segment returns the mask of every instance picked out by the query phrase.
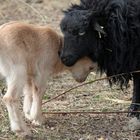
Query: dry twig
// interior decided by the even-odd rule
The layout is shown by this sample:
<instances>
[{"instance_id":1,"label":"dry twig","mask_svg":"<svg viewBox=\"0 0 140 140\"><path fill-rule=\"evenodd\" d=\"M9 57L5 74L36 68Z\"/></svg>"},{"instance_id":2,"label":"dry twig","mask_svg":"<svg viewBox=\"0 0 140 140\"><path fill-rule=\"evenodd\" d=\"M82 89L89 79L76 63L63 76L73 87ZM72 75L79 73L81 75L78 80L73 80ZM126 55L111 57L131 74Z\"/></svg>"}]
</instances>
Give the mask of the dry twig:
<instances>
[{"instance_id":1,"label":"dry twig","mask_svg":"<svg viewBox=\"0 0 140 140\"><path fill-rule=\"evenodd\" d=\"M98 81L107 80L108 78L108 80L115 77L122 76L128 74L140 73L140 70L136 71L135 71L127 73L123 73L111 76L107 77L105 77L97 79L87 82L84 83L73 87L58 95L48 100L41 104L43 105L61 96L73 90L83 86L86 85L91 84Z\"/></svg>"},{"instance_id":2,"label":"dry twig","mask_svg":"<svg viewBox=\"0 0 140 140\"><path fill-rule=\"evenodd\" d=\"M89 111L85 110L73 111L58 111L54 110L56 111L52 110L50 110L46 112L43 112L43 114L97 114L95 115L100 114L117 114L117 115L121 114L136 113L140 113L140 111L130 111L132 112L128 111L110 111L106 112L96 111Z\"/></svg>"}]
</instances>

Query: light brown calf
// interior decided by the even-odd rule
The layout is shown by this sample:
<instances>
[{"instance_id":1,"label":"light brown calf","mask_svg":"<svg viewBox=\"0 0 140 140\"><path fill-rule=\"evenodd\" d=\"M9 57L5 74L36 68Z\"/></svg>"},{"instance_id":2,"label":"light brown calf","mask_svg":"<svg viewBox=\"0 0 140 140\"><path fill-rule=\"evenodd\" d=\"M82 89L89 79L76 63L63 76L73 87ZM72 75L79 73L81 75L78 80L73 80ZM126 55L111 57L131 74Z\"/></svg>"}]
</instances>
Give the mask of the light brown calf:
<instances>
[{"instance_id":1,"label":"light brown calf","mask_svg":"<svg viewBox=\"0 0 140 140\"><path fill-rule=\"evenodd\" d=\"M19 110L19 99L20 95L24 94L24 98L23 109L26 118L30 120L35 124L40 124L43 122L43 118L41 108L42 97L44 93L48 79L53 75L68 69L72 72L73 77L78 81L81 82L85 80L91 69L97 67L87 58L83 58L72 67L66 67L62 64L58 55L58 51L62 48L63 41L62 37L55 32L55 31L48 27L44 26L32 25L23 23L15 22L11 22L0 26L0 73L6 78L7 86L8 87L7 92L3 98L4 103L5 103L8 110L9 117L12 131L16 132L18 134L23 136L32 134L27 127L25 123Z\"/></svg>"}]
</instances>

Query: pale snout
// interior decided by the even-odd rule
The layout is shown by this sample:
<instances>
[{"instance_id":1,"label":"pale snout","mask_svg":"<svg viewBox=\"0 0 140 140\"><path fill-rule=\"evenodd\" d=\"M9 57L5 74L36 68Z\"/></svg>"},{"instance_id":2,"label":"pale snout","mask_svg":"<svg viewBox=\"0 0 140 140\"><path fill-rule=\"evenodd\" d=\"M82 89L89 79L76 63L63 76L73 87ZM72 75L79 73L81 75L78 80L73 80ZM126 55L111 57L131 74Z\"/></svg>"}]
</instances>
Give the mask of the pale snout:
<instances>
[{"instance_id":1,"label":"pale snout","mask_svg":"<svg viewBox=\"0 0 140 140\"><path fill-rule=\"evenodd\" d=\"M97 64L95 63L87 57L85 57L83 58L79 60L78 60L76 64L72 66L70 70L74 79L78 82L80 82L80 83L85 81L87 78L90 72L98 70L97 69Z\"/></svg>"}]
</instances>

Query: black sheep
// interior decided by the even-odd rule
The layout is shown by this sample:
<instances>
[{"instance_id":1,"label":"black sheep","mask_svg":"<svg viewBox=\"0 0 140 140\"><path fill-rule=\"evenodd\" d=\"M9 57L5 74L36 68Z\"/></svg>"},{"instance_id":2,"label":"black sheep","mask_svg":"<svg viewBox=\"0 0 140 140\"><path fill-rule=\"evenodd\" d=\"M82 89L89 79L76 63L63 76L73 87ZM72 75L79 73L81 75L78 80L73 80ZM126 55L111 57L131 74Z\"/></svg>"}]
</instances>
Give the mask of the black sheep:
<instances>
[{"instance_id":1,"label":"black sheep","mask_svg":"<svg viewBox=\"0 0 140 140\"><path fill-rule=\"evenodd\" d=\"M93 62L97 63L101 72L105 72L109 76L110 76L122 73L128 73L125 75L116 77L111 79L109 83L119 83L121 87L128 85L129 80L133 80L134 84L133 95L132 103L130 107L130 111L136 111L140 109L140 73L131 74L129 73L133 71L140 70L140 0L81 0L80 5L72 5L66 12L65 10L65 15L61 22L60 26L62 31L64 35L64 47L61 51L60 56L63 63L68 66L71 66L77 62L81 57L87 56L92 59ZM134 116L139 117L139 113L130 113Z\"/></svg>"}]
</instances>

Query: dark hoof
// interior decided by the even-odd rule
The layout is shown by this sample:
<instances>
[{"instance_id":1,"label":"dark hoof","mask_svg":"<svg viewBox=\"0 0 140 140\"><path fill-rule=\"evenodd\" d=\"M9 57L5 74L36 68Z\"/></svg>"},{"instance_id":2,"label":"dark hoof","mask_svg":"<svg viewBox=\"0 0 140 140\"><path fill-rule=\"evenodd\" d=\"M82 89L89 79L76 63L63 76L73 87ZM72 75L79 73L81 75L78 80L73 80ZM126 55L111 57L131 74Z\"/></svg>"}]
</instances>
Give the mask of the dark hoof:
<instances>
[{"instance_id":1,"label":"dark hoof","mask_svg":"<svg viewBox=\"0 0 140 140\"><path fill-rule=\"evenodd\" d=\"M136 112L136 111L140 111L140 105L135 104L131 104L129 110L128 117L137 117L137 119L140 119L140 112Z\"/></svg>"}]
</instances>

